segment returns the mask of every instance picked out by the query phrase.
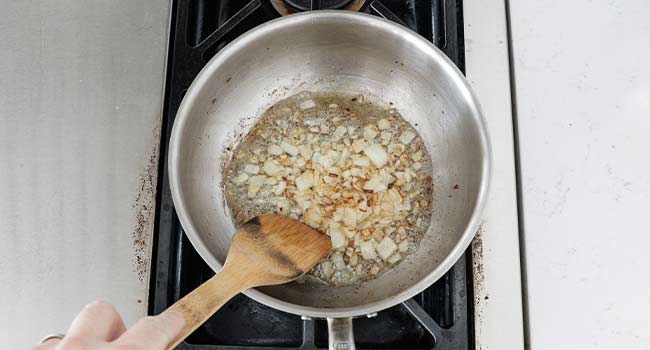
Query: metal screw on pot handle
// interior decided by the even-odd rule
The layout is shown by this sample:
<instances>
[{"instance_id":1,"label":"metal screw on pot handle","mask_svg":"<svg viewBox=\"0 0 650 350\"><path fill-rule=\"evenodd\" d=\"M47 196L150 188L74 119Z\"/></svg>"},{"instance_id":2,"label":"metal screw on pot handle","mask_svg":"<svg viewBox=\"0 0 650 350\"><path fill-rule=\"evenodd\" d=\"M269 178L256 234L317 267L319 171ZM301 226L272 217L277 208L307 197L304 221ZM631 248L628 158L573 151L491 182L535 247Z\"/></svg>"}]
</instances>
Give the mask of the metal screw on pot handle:
<instances>
[{"instance_id":1,"label":"metal screw on pot handle","mask_svg":"<svg viewBox=\"0 0 650 350\"><path fill-rule=\"evenodd\" d=\"M329 342L329 350L355 350L356 348L354 342L353 328L352 317L346 318L327 318Z\"/></svg>"}]
</instances>

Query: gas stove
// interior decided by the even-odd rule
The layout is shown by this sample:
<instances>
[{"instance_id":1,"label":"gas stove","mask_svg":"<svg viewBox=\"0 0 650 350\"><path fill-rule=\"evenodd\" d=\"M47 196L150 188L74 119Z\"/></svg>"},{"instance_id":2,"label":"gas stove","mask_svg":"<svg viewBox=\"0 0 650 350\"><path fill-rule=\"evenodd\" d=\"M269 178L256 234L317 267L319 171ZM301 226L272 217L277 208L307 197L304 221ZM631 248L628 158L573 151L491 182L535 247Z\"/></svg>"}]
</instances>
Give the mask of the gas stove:
<instances>
[{"instance_id":1,"label":"gas stove","mask_svg":"<svg viewBox=\"0 0 650 350\"><path fill-rule=\"evenodd\" d=\"M206 265L185 236L174 209L167 174L166 152L174 117L185 92L202 67L222 48L243 33L269 20L296 12L324 9L359 11L386 18L414 30L437 46L463 71L465 66L461 0L400 1L390 0L219 0L178 0L173 3L165 95L165 108L161 135L160 156L149 307L149 313L158 314L184 295L212 276L214 272ZM474 349L473 325L472 254L467 252L451 270L432 286L412 299L392 308L354 320L355 341L359 349ZM262 305L243 295L238 295L199 328L178 347L185 350L200 349L308 349L327 348L327 326L325 320L314 320L284 313Z\"/></svg>"}]
</instances>

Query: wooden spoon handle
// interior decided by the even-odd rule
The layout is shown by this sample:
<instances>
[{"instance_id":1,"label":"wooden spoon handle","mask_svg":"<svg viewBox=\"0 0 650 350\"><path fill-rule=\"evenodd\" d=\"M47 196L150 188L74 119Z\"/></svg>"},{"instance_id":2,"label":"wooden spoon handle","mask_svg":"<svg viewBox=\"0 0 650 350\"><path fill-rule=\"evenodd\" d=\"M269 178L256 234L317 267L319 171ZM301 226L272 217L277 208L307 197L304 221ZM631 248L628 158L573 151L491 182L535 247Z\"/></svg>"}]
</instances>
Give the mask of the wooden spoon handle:
<instances>
[{"instance_id":1,"label":"wooden spoon handle","mask_svg":"<svg viewBox=\"0 0 650 350\"><path fill-rule=\"evenodd\" d=\"M227 263L217 274L202 284L194 290L179 300L162 313L173 311L182 314L185 320L185 325L181 333L177 336L166 346L165 350L171 350L188 336L229 300L238 293L249 288L247 281L239 276Z\"/></svg>"}]
</instances>

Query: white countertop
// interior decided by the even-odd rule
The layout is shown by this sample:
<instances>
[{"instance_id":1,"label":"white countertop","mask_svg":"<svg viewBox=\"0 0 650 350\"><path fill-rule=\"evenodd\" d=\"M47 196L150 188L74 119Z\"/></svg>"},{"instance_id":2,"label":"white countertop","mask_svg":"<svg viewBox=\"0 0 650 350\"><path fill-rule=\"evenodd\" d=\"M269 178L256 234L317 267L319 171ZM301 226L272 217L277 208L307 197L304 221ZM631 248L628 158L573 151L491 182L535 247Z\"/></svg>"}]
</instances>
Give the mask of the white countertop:
<instances>
[{"instance_id":1,"label":"white countertop","mask_svg":"<svg viewBox=\"0 0 650 350\"><path fill-rule=\"evenodd\" d=\"M510 1L516 90L516 104L520 147L524 232L527 279L529 338L531 349L650 349L650 232L647 221L650 210L650 21L650 3L646 0L612 1L542 1Z\"/></svg>"},{"instance_id":2,"label":"white countertop","mask_svg":"<svg viewBox=\"0 0 650 350\"><path fill-rule=\"evenodd\" d=\"M112 1L5 1L0 19L0 251L0 343L5 348L28 349L45 334L65 331L75 314L88 302L101 298L114 302L128 324L146 313L151 223L156 174L168 25L168 3L124 0Z\"/></svg>"}]
</instances>

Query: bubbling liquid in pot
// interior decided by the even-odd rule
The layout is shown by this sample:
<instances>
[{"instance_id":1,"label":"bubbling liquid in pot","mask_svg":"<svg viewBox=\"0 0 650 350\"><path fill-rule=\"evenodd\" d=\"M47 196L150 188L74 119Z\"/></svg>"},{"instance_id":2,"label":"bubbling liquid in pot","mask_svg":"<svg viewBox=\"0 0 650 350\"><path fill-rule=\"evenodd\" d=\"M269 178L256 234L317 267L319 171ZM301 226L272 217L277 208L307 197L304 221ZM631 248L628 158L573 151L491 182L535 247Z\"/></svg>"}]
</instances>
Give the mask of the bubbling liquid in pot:
<instances>
[{"instance_id":1,"label":"bubbling liquid in pot","mask_svg":"<svg viewBox=\"0 0 650 350\"><path fill-rule=\"evenodd\" d=\"M317 281L333 285L349 285L373 278L403 260L417 249L431 219L432 169L431 159L417 131L394 108L383 108L363 96L329 92L303 92L278 102L265 111L235 150L224 172L226 200L237 226L254 216L269 212L280 213L301 221L327 234L332 241L333 249L302 281Z\"/></svg>"}]
</instances>

